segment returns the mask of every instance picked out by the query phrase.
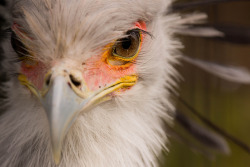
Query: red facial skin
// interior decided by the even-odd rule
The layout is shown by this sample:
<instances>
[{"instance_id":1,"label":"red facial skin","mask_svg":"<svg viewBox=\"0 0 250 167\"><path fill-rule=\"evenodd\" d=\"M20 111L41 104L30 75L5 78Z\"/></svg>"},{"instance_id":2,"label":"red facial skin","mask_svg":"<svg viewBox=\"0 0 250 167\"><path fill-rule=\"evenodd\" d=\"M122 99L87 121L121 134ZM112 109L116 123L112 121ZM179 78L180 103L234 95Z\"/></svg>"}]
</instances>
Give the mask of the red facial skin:
<instances>
[{"instance_id":1,"label":"red facial skin","mask_svg":"<svg viewBox=\"0 0 250 167\"><path fill-rule=\"evenodd\" d=\"M22 62L21 67L21 73L25 75L30 82L39 90L42 90L44 82L45 75L48 70L44 64L40 62L36 62L36 65L32 66L25 64L25 62Z\"/></svg>"},{"instance_id":2,"label":"red facial skin","mask_svg":"<svg viewBox=\"0 0 250 167\"><path fill-rule=\"evenodd\" d=\"M102 88L113 83L118 80L118 79L127 75L130 75L135 74L135 64L131 64L129 67L123 68L118 69L117 67L112 67L111 65L107 64L107 62L102 59L101 60L99 55L97 56L91 57L86 63L83 74L83 76L86 82L88 88L93 91L98 90L98 88Z\"/></svg>"},{"instance_id":3,"label":"red facial skin","mask_svg":"<svg viewBox=\"0 0 250 167\"><path fill-rule=\"evenodd\" d=\"M110 53L110 51L106 49L102 55L97 55L90 58L88 60L83 63L83 77L86 83L89 90L94 91L99 90L97 89L103 88L113 83L123 77L127 75L135 75L136 73L136 69L135 60L124 65L119 66L117 65L111 65L107 63L107 59ZM48 70L44 64L40 62L31 62L27 61L23 61L21 65L21 73L25 75L27 78L37 89L42 90L42 89L44 82L45 75ZM146 26L145 22L139 21L140 22L136 22L134 27L132 28L138 28L142 30L146 31ZM142 32L141 37L141 41L143 42L144 35ZM13 25L14 28L18 28L16 24Z\"/></svg>"},{"instance_id":4,"label":"red facial skin","mask_svg":"<svg viewBox=\"0 0 250 167\"><path fill-rule=\"evenodd\" d=\"M89 89L93 91L98 90L98 88L102 88L113 83L123 77L129 75L135 75L136 73L136 66L134 62L129 63L125 65L118 66L114 66L107 63L107 59L110 53L110 51L106 51L102 56L99 55L92 57L88 60L85 63L83 76ZM136 22L134 27L132 28L138 28L143 30L146 31L146 26L145 22ZM141 41L143 42L144 33L141 36Z\"/></svg>"}]
</instances>

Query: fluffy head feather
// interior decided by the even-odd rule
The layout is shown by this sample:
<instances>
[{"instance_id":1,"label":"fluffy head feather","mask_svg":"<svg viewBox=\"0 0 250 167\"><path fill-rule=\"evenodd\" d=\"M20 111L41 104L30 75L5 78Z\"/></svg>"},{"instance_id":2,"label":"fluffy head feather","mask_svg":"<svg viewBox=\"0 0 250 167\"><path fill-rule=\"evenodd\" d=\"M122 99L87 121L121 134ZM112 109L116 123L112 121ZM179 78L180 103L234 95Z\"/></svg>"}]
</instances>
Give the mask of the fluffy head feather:
<instances>
[{"instance_id":1,"label":"fluffy head feather","mask_svg":"<svg viewBox=\"0 0 250 167\"><path fill-rule=\"evenodd\" d=\"M174 28L180 24L180 17L173 15L163 15L171 1L167 0L159 0L155 1L147 0L62 0L55 1L50 0L21 0L16 2L13 12L13 21L21 26L20 31L28 36L24 41L37 59L47 65L57 59L64 58L78 60L82 62L101 52L102 48L114 40L120 37L133 26L134 22L141 20L146 22L148 30L153 36L146 36L140 53L135 63L139 79L135 86L110 100L97 106L86 113L81 114L71 128L64 141L62 160L59 166L77 166L96 167L107 166L111 167L124 166L136 166L140 167L151 166L157 166L157 157L165 146L167 139L163 126L164 121L171 122L172 117L168 114L175 109L169 99L169 90L175 83L172 76L176 76L176 72L172 65L177 62L178 53L176 49L180 48L179 42L173 39ZM43 109L38 101L25 87L21 86L16 77L12 77L5 87L8 91L8 99L5 105L8 109L0 119L0 136L1 153L0 162L1 166L54 166L52 158L47 121ZM5 51L8 59L4 70L13 73L19 73L20 65L11 61L16 58L9 41L5 42Z\"/></svg>"}]
</instances>

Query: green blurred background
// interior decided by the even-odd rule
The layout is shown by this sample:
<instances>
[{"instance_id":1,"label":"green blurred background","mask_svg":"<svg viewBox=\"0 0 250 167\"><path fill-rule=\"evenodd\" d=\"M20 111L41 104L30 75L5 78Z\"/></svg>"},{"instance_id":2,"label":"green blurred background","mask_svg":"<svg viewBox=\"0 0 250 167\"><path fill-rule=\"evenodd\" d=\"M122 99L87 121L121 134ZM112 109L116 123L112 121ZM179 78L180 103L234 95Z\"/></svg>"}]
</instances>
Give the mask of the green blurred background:
<instances>
[{"instance_id":1,"label":"green blurred background","mask_svg":"<svg viewBox=\"0 0 250 167\"><path fill-rule=\"evenodd\" d=\"M189 64L183 62L181 66L177 67L184 79L180 84L179 92L183 98L203 115L220 127L237 137L242 141L250 145L250 85L238 84L225 81ZM195 37L180 37L185 46L183 53L188 56L210 61L221 64L238 66L246 68L250 71L250 45L245 43L245 45L199 38ZM163 167L250 167L250 155L243 151L237 146L229 141L231 151L231 155L225 155L219 154L212 160L192 151L185 145L180 143L173 139L170 139L171 144L169 144L170 152L165 156L164 160ZM193 10L184 11L187 13L195 11L208 13L208 23L224 25L233 25L239 27L250 27L250 1L236 1L234 2L230 2L196 8ZM183 106L179 106L179 108L183 108Z\"/></svg>"}]
</instances>

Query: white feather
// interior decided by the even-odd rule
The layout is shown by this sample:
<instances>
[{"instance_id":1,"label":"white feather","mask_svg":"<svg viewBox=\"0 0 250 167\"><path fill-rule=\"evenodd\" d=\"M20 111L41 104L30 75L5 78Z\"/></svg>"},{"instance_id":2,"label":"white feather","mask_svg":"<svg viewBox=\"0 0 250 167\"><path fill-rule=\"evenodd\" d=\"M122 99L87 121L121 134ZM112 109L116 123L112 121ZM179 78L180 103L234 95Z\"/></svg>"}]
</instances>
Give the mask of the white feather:
<instances>
[{"instance_id":1,"label":"white feather","mask_svg":"<svg viewBox=\"0 0 250 167\"><path fill-rule=\"evenodd\" d=\"M169 91L175 84L174 76L178 76L173 64L177 63L179 54L177 50L182 45L172 37L175 31L175 27L181 26L184 22L176 15L164 15L165 11L171 2L170 0L56 0L18 0L14 8L13 15L14 22L22 26L22 31L30 37L23 40L37 58L45 63L49 63L54 60L66 57L70 59L74 59L83 61L100 52L105 45L122 36L122 34L132 27L134 22L141 20L146 21L148 30L154 37L147 36L136 64L139 77L138 83L128 91L110 101L99 105L88 112L80 115L68 133L64 142L62 161L59 166L64 167L103 167L133 167L159 166L157 157L165 147L167 139L163 125L164 121L171 123L172 117L168 114L175 109L169 98ZM1 153L0 162L2 167L12 166L43 167L55 166L52 159L47 121L41 105L26 88L20 85L17 79L13 77L4 88L9 90L9 98L4 107L10 107L0 118L0 136ZM5 64L5 71L18 72L20 65L9 62ZM10 53L10 42L6 40L7 46L5 51L10 61L17 55Z\"/></svg>"}]
</instances>

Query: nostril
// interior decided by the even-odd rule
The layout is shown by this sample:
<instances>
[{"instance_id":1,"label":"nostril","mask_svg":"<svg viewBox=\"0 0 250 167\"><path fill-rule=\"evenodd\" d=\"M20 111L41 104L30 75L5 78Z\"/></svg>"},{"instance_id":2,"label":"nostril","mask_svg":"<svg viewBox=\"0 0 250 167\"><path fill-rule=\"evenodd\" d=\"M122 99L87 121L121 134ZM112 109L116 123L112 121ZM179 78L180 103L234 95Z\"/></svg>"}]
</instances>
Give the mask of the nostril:
<instances>
[{"instance_id":1,"label":"nostril","mask_svg":"<svg viewBox=\"0 0 250 167\"><path fill-rule=\"evenodd\" d=\"M47 77L46 82L46 84L48 87L51 81L51 74Z\"/></svg>"},{"instance_id":2,"label":"nostril","mask_svg":"<svg viewBox=\"0 0 250 167\"><path fill-rule=\"evenodd\" d=\"M77 87L81 86L81 82L72 75L70 75L70 79L72 83L73 84Z\"/></svg>"}]
</instances>

